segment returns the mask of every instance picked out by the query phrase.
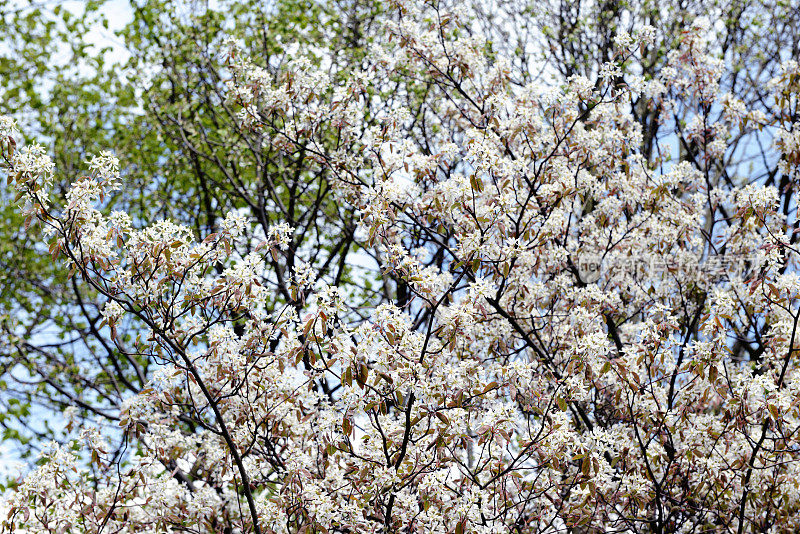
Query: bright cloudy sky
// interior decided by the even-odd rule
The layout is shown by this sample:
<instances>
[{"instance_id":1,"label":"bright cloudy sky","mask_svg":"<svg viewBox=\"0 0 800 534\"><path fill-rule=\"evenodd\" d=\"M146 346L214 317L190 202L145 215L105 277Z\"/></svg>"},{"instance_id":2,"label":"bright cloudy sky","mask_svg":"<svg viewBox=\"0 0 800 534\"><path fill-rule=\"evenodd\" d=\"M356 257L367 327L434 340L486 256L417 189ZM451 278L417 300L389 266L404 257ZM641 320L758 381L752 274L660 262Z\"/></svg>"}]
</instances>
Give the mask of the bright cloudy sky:
<instances>
[{"instance_id":1,"label":"bright cloudy sky","mask_svg":"<svg viewBox=\"0 0 800 534\"><path fill-rule=\"evenodd\" d=\"M103 14L107 17L109 24L108 29L98 25L93 29L87 37L88 41L99 46L110 46L112 49L112 57L119 61L124 61L128 56L122 41L114 35L114 32L121 29L133 19L133 12L128 0L110 0L105 3L102 9ZM60 3L63 7L78 15L83 13L85 2L78 0L68 0Z\"/></svg>"}]
</instances>

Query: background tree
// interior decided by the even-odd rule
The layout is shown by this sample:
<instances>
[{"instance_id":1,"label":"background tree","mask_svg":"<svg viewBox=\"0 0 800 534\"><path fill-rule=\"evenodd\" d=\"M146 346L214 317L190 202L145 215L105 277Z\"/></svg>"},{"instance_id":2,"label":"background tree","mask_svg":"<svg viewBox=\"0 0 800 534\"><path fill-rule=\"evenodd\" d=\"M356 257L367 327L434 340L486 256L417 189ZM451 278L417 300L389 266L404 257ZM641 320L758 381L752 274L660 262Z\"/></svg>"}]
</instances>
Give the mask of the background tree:
<instances>
[{"instance_id":1,"label":"background tree","mask_svg":"<svg viewBox=\"0 0 800 534\"><path fill-rule=\"evenodd\" d=\"M173 1L132 3L133 20L119 35L131 56L125 65L105 62L106 51L93 50L87 42L91 29L103 21L103 2L88 3L82 18L56 4L7 6L4 21L14 38L5 54L11 85L4 90L4 111L25 118L26 132L40 139L53 140L54 161L63 172L57 186L64 189L81 175L82 160L106 147L125 155L125 188L107 200L109 207L129 213L136 222L169 216L190 226L201 238L215 233L228 210L240 210L259 222L254 235L267 236L280 222L297 228L285 255L276 252L271 272L264 274L264 282L274 288L271 306L302 299L302 295L290 296L288 275L297 262L308 261L318 269L318 275L344 285L364 276L344 260L360 248L353 241L354 217L332 199L326 168L302 157L302 146L295 153L279 152L263 133L242 129L228 100L227 41L234 38L249 49L262 51L261 65L274 77L291 53L312 50L334 75L343 76L363 56L364 32L377 12L377 6L302 3L218 3L214 7ZM28 230L10 202L3 232L8 232L4 268L9 280L4 289L6 347L3 355L6 437L21 439L23 456L36 451L38 442L55 431L37 424L43 411L78 406L81 415L115 424L122 399L143 389L154 369L149 359L129 356L129 344L137 335L131 330L111 344L99 324L102 318L95 290L78 279L67 280L43 250L30 240ZM354 297L370 301L380 298L369 284L359 283ZM52 70L52 60L81 67ZM58 57L65 43L72 51L71 57ZM31 72L26 79L10 75L15 72ZM241 253L246 256L250 244L243 241Z\"/></svg>"}]
</instances>

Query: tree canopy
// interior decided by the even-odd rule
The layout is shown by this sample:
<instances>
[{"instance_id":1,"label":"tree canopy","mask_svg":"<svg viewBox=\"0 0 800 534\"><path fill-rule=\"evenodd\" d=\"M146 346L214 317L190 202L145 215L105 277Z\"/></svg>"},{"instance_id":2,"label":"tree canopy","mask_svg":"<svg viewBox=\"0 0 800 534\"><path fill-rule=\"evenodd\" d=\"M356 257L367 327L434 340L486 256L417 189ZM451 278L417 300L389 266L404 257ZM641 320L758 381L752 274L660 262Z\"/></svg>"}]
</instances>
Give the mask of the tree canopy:
<instances>
[{"instance_id":1,"label":"tree canopy","mask_svg":"<svg viewBox=\"0 0 800 534\"><path fill-rule=\"evenodd\" d=\"M9 36L0 53L0 162L6 178L0 223L0 423L4 443L30 462L30 470L5 484L0 528L17 532L456 532L786 532L800 529L800 402L797 186L799 175L800 18L793 0L458 2L340 0L259 2L131 1L132 19L117 35L130 57L120 64L89 40L92 28L107 24L105 2L88 2L80 15L55 3L0 6L0 29Z\"/></svg>"}]
</instances>

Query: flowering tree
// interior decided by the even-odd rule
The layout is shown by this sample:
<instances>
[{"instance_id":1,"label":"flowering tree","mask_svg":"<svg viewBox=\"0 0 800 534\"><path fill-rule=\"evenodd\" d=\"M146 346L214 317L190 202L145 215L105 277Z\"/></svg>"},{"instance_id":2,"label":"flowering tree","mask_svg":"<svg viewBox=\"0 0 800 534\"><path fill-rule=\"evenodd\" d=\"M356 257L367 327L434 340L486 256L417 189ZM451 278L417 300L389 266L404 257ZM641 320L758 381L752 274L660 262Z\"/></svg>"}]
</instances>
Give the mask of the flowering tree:
<instances>
[{"instance_id":1,"label":"flowering tree","mask_svg":"<svg viewBox=\"0 0 800 534\"><path fill-rule=\"evenodd\" d=\"M351 253L370 254L353 239L357 218L333 197L326 168L318 162L282 152L262 132L241 128L227 99L229 75L220 53L228 39L239 39L242 46L259 52L258 62L273 76L292 53L313 53L331 58L330 71L342 77L359 56L365 39L357 29L369 26L374 6L346 9L337 2L319 3L308 9L292 0L266 3L259 1L214 2L212 8L177 0L131 2L132 20L119 35L132 57L120 65L92 47L86 32L102 26L98 13L107 11L101 2L86 2L81 17L50 2L22 1L0 6L0 28L10 36L0 51L0 77L10 81L0 89L0 114L15 115L28 142L46 142L59 171L53 184L53 195L64 195L70 184L81 176L84 159L109 148L125 156L125 187L108 195L103 206L127 213L136 224L165 217L191 228L200 239L217 232L228 211L248 215L255 224L245 229L253 239L242 238L241 254L272 226L284 222L297 228L285 256L270 256L261 280L272 288L265 306L272 311L290 299L288 277L297 262L306 261L336 285L353 287L351 298L373 303L382 296L359 279L359 269L345 261ZM11 457L35 458L41 445L52 439L60 440L60 413L70 406L77 424L89 418L96 424L116 424L123 399L144 389L159 364L142 355L131 357L136 330L127 328L110 344L101 325L103 301L81 277L72 277L46 254L47 246L32 239L13 202L14 192L0 191L0 336L0 362L0 434ZM72 57L49 57L54 49L75 51ZM6 466L0 465L0 490L5 482ZM110 454L117 453L122 444L114 438ZM264 32L250 32L257 24Z\"/></svg>"},{"instance_id":2,"label":"flowering tree","mask_svg":"<svg viewBox=\"0 0 800 534\"><path fill-rule=\"evenodd\" d=\"M335 243L335 226L309 228L279 217L278 199L264 220L233 209L205 236L167 218L148 225L104 204L125 179L116 156L104 152L87 160L88 174L75 181L60 202L51 197L56 168L41 145L18 146L14 121L0 121L2 162L27 222L48 235L49 251L103 303L99 337L134 369L145 361L155 368L107 419L119 421L125 447L115 451L108 427L74 421L75 441L50 446L41 465L8 496L5 529L32 532L727 532L796 532L800 525L799 375L795 343L798 324L797 227L792 192L800 163L800 140L795 130L800 82L798 63L786 61L766 85L759 110L724 90L725 69L705 18L686 25L652 78L644 68L658 33L649 25L618 33L594 72L572 72L560 84L539 84L521 75L519 56L490 42L470 9L399 2L381 13L365 57L345 71L306 48L276 69L264 66L236 41L228 42L226 102L238 127L302 169L318 169L326 175L316 197L328 220L358 219L351 238L361 252L334 256L355 266L378 262L377 275L365 267L347 281L315 258L326 246L302 246L296 235L312 231L320 243ZM759 139L762 132L773 140L763 152L767 180L745 173L739 139ZM671 155L657 131L670 128L682 148ZM384 290L365 298L371 282Z\"/></svg>"}]
</instances>

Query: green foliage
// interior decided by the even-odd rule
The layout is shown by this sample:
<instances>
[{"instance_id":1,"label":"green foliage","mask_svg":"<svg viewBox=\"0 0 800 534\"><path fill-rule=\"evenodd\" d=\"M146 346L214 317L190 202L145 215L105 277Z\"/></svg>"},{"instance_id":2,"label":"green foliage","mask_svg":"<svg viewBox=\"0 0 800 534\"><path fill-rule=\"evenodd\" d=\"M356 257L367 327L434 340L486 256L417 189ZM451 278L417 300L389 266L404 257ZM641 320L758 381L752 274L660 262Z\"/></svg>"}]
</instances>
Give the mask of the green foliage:
<instances>
[{"instance_id":1,"label":"green foliage","mask_svg":"<svg viewBox=\"0 0 800 534\"><path fill-rule=\"evenodd\" d=\"M83 13L75 13L55 2L30 2L0 6L0 33L8 37L0 48L0 78L9 81L0 88L0 114L13 116L27 134L51 147L58 172L55 188L62 191L85 172L84 160L102 150L113 150L122 161L125 184L119 195L107 200L107 209L127 211L139 226L149 217L168 217L190 226L200 238L216 231L218 223L230 209L246 210L265 232L275 223L286 221L299 229L285 257L276 257L266 282L275 286L275 306L292 300L287 278L301 249L317 259L328 274L347 284L354 275L346 257L354 252L355 216L331 201L321 202L329 195L328 174L321 166L310 166L301 146L295 156L280 154L264 136L242 129L235 118L235 103L227 101L229 39L238 42L244 50L255 50L261 65L275 75L292 53L331 59L331 74L341 78L366 54L365 30L381 9L381 2L221 1L210 7L180 0L133 1L131 21L116 35L131 56L122 63L115 62L111 49L91 45L92 29L109 27L104 11L111 7L105 0L85 2ZM9 384L0 391L0 414L4 441L16 442L20 450L32 455L40 438L59 438L59 434L46 426L48 420L61 421L60 411L67 406L78 406L81 416L108 423L126 397L142 389L158 364L158 355L137 354L133 347L137 331L124 329L113 346L99 316L102 305L92 288L81 279L68 278L47 252L34 246L37 229L26 228L6 188L0 206L0 377ZM368 285L360 296L370 300L375 293Z\"/></svg>"}]
</instances>

